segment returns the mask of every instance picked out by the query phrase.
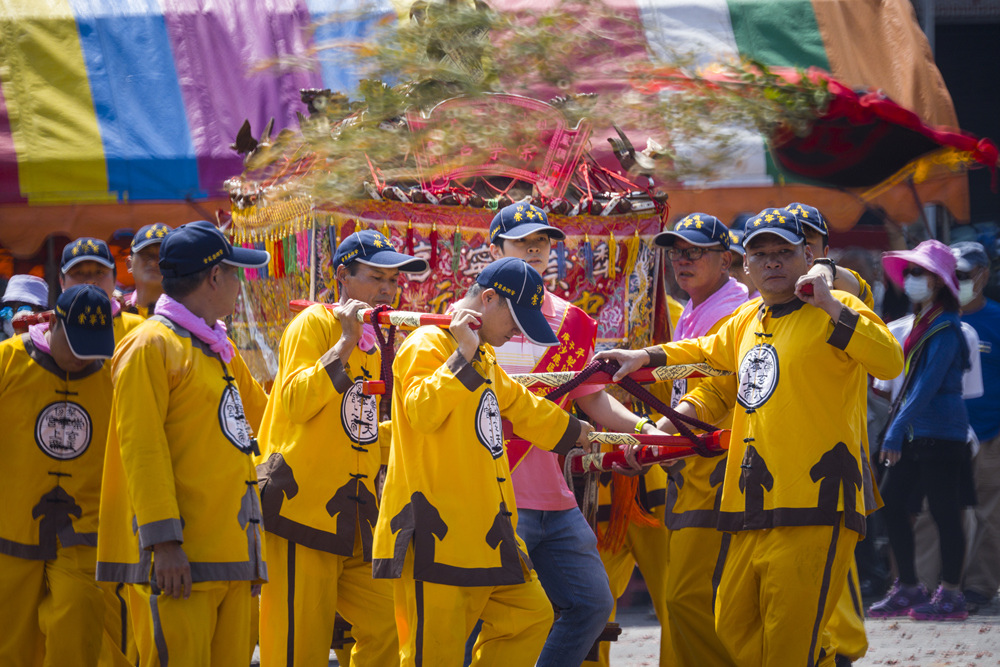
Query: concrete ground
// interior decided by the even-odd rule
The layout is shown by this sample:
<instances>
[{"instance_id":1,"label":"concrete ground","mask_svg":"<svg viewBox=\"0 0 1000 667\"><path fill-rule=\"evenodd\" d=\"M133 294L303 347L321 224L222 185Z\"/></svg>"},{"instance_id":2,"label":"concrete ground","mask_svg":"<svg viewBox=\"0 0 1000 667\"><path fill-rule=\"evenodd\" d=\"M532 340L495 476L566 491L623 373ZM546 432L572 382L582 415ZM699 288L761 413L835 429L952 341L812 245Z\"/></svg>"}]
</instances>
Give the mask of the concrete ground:
<instances>
[{"instance_id":1,"label":"concrete ground","mask_svg":"<svg viewBox=\"0 0 1000 667\"><path fill-rule=\"evenodd\" d=\"M857 667L892 666L897 667L989 667L1000 666L1000 604L996 600L964 622L918 622L907 619L866 620L870 649L865 657L853 664ZM648 609L633 609L621 613L619 621L624 631L619 641L611 644L611 664L616 667L658 666L659 628L656 619Z\"/></svg>"},{"instance_id":2,"label":"concrete ground","mask_svg":"<svg viewBox=\"0 0 1000 667\"><path fill-rule=\"evenodd\" d=\"M891 666L896 667L1000 667L1000 604L996 600L989 606L984 608L964 622L918 622L907 619L867 620L866 624L869 640L869 651L865 657L854 663L855 667ZM611 645L611 663L613 667L658 667L659 625L649 607L639 606L620 611L618 620L623 630L621 637ZM340 665L331 651L329 666Z\"/></svg>"}]
</instances>

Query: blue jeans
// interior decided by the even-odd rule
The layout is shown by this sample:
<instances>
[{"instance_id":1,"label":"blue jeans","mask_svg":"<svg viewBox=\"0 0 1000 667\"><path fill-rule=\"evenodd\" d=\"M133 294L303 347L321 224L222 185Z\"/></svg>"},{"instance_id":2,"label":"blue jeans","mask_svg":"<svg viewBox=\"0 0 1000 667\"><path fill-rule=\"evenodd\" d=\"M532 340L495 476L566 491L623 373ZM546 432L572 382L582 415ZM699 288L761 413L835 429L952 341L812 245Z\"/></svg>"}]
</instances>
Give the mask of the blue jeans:
<instances>
[{"instance_id":1,"label":"blue jeans","mask_svg":"<svg viewBox=\"0 0 1000 667\"><path fill-rule=\"evenodd\" d=\"M519 509L517 532L524 542L540 581L548 597L560 614L547 639L537 663L537 667L579 667L609 619L614 603L606 573L598 552L596 536L579 510L575 509L550 511Z\"/></svg>"}]
</instances>

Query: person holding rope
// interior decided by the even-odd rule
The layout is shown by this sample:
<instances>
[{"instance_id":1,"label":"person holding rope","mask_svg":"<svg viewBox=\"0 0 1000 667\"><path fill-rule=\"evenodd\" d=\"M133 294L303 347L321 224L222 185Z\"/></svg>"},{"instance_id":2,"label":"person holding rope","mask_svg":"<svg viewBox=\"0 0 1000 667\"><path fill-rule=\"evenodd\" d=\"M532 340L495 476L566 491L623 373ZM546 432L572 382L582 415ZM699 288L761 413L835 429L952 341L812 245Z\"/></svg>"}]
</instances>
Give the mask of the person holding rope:
<instances>
[{"instance_id":1,"label":"person holding rope","mask_svg":"<svg viewBox=\"0 0 1000 667\"><path fill-rule=\"evenodd\" d=\"M716 583L725 561L731 535L717 530L723 479L727 458L724 454L716 457L693 457L681 460L669 467L665 522L667 528L666 601L670 619L669 627L677 664L690 667L731 666L733 662L716 632L713 608ZM748 288L731 275L731 237L728 228L714 216L704 213L694 213L679 220L672 230L659 233L654 239L655 245L666 248L678 284L690 297L677 323L674 340L688 340L717 333L733 313L747 302ZM735 395L736 380L734 375L719 377L674 380L673 385L653 385L652 393L670 402L678 411L693 417L704 418L697 409L699 403L691 392L711 392L718 396ZM721 428L731 428L733 407L730 403L722 418L710 420ZM668 429L668 419L664 416L658 425Z\"/></svg>"},{"instance_id":2,"label":"person holding rope","mask_svg":"<svg viewBox=\"0 0 1000 667\"><path fill-rule=\"evenodd\" d=\"M615 381L643 366L700 362L737 373L737 409L734 414L730 453L723 483L718 528L733 534L716 596L715 623L720 639L737 665L833 665L832 647L823 645L823 631L839 598L840 582L845 580L856 540L865 530L862 463L863 393L867 373L880 378L893 378L902 368L902 350L883 322L855 296L829 289L824 277L807 274L813 256L794 217L778 209L766 209L748 221L743 242L747 269L762 298L738 309L715 335L638 350L613 350L596 355L622 364Z\"/></svg>"},{"instance_id":3,"label":"person holding rope","mask_svg":"<svg viewBox=\"0 0 1000 667\"><path fill-rule=\"evenodd\" d=\"M542 311L544 288L541 276L523 260L503 257L486 267L454 309L450 328L421 327L404 339L393 364L392 439L388 470L374 542L373 573L376 579L393 579L401 665L462 665L466 640L479 618L484 622L474 649L473 664L534 665L552 625L553 611L516 530L518 517L500 416L510 419L516 432L532 434L535 446L561 453L586 444L592 427L511 380L497 363L493 349L521 333L536 345L553 346L559 343Z\"/></svg>"},{"instance_id":4,"label":"person holding rope","mask_svg":"<svg viewBox=\"0 0 1000 667\"><path fill-rule=\"evenodd\" d=\"M543 588L560 615L546 641L537 665L579 666L613 614L614 600L595 534L578 507L576 497L568 485L557 455L532 447L513 465L512 477L518 511L518 534L524 542ZM560 343L554 347L539 346L521 334L495 349L498 362L507 373L578 371L592 360L598 324L583 311L546 289L541 310ZM544 211L530 204L518 203L499 210L490 226L490 252L495 261L509 256L522 259L543 276L548 266L552 242L566 238L562 231L550 225ZM587 416L611 431L646 433L658 432L649 419L641 419L597 385L581 387L574 392L575 403ZM628 576L620 585L619 595L627 584ZM560 403L565 407L570 401L564 398ZM651 594L655 595L656 587L650 584Z\"/></svg>"},{"instance_id":5,"label":"person holding rope","mask_svg":"<svg viewBox=\"0 0 1000 667\"><path fill-rule=\"evenodd\" d=\"M783 209L795 217L802 229L806 244L812 251L814 259L809 274L824 276L830 288L846 292L860 298L868 308L874 311L874 295L868 283L856 272L838 264L829 257L829 227L825 218L817 208L807 204L792 202ZM838 666L848 665L867 654L868 642L864 624L864 613L856 558L852 557L849 570L836 607L826 628L835 651ZM871 463L867 428L862 433L864 495L866 506L866 515L874 512L882 506ZM867 422L868 385L863 392L865 400L863 414Z\"/></svg>"},{"instance_id":6,"label":"person holding rope","mask_svg":"<svg viewBox=\"0 0 1000 667\"><path fill-rule=\"evenodd\" d=\"M388 462L390 434L385 423L380 429L377 396L365 394L365 382L379 379L383 362L372 325L358 322L358 311L391 304L396 294L399 274L426 271L427 261L396 252L387 238L375 230L361 230L350 235L338 245L333 263L340 290L340 309L334 312L317 303L295 317L283 333L279 347L279 367L261 426L262 463L258 466L270 579L261 596L261 666L315 665L327 661L337 612L352 624L353 647L350 662L358 667L387 665L398 660L391 582L372 578L372 533L379 513L375 481L381 466Z\"/></svg>"}]
</instances>

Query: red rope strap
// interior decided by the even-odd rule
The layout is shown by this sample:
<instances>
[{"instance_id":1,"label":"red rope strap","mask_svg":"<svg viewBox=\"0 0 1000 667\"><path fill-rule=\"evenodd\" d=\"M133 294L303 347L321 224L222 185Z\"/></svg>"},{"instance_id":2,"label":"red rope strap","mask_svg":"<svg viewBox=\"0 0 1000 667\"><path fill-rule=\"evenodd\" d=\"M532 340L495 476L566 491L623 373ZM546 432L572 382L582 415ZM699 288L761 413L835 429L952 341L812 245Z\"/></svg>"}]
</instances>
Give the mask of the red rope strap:
<instances>
[{"instance_id":1,"label":"red rope strap","mask_svg":"<svg viewBox=\"0 0 1000 667\"><path fill-rule=\"evenodd\" d=\"M379 407L380 419L384 421L390 419L391 411L391 403L393 387L393 377L392 368L395 352L395 345L396 325L389 325L388 334L383 334L382 329L378 324L378 317L381 313L393 310L390 305L381 305L374 308L371 318L374 323L374 328L381 357L380 380L384 383L385 391L380 400Z\"/></svg>"},{"instance_id":2,"label":"red rope strap","mask_svg":"<svg viewBox=\"0 0 1000 667\"><path fill-rule=\"evenodd\" d=\"M640 401L652 409L667 417L681 435L690 441L694 450L702 457L714 457L726 453L726 451L711 451L703 445L697 435L687 425L708 432L716 431L716 427L695 418L683 415L661 401L633 379L625 377L618 384ZM613 360L597 360L590 363L571 380L549 393L546 398L555 402L580 385L594 373L603 371L612 376L619 370L620 364Z\"/></svg>"}]
</instances>

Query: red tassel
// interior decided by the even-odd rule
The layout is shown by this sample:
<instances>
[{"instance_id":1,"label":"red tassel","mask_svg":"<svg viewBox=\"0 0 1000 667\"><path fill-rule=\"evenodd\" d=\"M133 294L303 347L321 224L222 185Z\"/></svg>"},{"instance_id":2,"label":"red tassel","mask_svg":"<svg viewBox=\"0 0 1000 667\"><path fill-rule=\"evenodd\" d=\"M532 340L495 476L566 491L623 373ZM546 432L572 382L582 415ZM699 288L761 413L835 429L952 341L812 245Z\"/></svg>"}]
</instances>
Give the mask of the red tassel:
<instances>
[{"instance_id":1,"label":"red tassel","mask_svg":"<svg viewBox=\"0 0 1000 667\"><path fill-rule=\"evenodd\" d=\"M284 244L282 241L278 240L274 244L276 255L276 277L281 278L285 277L286 274L285 269Z\"/></svg>"},{"instance_id":2,"label":"red tassel","mask_svg":"<svg viewBox=\"0 0 1000 667\"><path fill-rule=\"evenodd\" d=\"M406 254L413 256L414 252L414 234L412 226L412 222L408 222L406 233Z\"/></svg>"},{"instance_id":3,"label":"red tassel","mask_svg":"<svg viewBox=\"0 0 1000 667\"><path fill-rule=\"evenodd\" d=\"M430 250L430 267L433 271L436 267L438 262L438 234L436 222L434 222L429 236Z\"/></svg>"},{"instance_id":4,"label":"red tassel","mask_svg":"<svg viewBox=\"0 0 1000 667\"><path fill-rule=\"evenodd\" d=\"M599 544L601 549L614 553L618 552L623 547L629 525L633 523L642 526L654 527L660 525L660 521L643 510L637 501L636 496L638 488L638 477L628 477L613 472L611 514L606 532L598 532Z\"/></svg>"}]
</instances>

